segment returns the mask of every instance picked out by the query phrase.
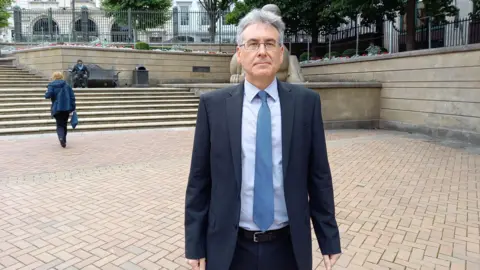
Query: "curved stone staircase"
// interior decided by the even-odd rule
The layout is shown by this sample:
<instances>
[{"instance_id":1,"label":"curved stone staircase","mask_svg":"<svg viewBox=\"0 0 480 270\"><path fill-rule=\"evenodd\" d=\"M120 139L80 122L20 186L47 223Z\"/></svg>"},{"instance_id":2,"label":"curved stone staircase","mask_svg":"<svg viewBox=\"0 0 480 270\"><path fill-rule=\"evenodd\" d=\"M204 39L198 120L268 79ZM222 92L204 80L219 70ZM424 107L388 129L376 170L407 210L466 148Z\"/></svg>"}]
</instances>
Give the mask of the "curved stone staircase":
<instances>
[{"instance_id":1,"label":"curved stone staircase","mask_svg":"<svg viewBox=\"0 0 480 270\"><path fill-rule=\"evenodd\" d=\"M83 131L175 127L188 127L195 126L197 109L199 98L187 88L162 87L154 88L96 88L74 89L77 101L77 113L79 117L79 124L74 131ZM11 66L1 65L0 70L0 135L26 134L37 133L55 133L55 120L50 117L50 100L43 99L48 81L40 77L31 75L27 72Z\"/></svg>"}]
</instances>

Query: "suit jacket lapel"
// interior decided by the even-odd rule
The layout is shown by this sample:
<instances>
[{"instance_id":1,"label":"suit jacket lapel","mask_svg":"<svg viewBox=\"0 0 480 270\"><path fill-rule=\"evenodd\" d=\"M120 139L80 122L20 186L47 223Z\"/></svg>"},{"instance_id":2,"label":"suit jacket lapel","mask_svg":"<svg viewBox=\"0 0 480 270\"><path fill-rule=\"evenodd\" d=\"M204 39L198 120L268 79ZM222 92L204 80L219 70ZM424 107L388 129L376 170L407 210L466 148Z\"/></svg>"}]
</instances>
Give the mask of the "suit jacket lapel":
<instances>
[{"instance_id":1,"label":"suit jacket lapel","mask_svg":"<svg viewBox=\"0 0 480 270\"><path fill-rule=\"evenodd\" d=\"M290 154L290 149L292 134L293 125L294 119L295 99L295 95L293 95L289 86L281 81L277 80L278 84L278 89L280 101L281 108L282 134L282 156L283 172L284 178L286 175Z\"/></svg>"},{"instance_id":2,"label":"suit jacket lapel","mask_svg":"<svg viewBox=\"0 0 480 270\"><path fill-rule=\"evenodd\" d=\"M243 102L244 92L244 86L241 82L237 87L233 88L230 94L231 96L226 99L226 107L228 127L229 138L231 150L234 166L234 171L237 184L237 187L240 188L242 179L241 170L241 135L242 113Z\"/></svg>"}]
</instances>

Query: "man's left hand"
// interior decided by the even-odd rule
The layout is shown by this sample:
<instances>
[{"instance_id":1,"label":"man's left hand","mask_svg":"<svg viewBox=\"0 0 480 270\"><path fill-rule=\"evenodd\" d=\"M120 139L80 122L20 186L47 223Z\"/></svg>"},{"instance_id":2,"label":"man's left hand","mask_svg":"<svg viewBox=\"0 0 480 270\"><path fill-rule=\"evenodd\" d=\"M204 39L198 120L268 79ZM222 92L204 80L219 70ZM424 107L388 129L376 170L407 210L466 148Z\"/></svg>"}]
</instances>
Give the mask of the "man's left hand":
<instances>
[{"instance_id":1,"label":"man's left hand","mask_svg":"<svg viewBox=\"0 0 480 270\"><path fill-rule=\"evenodd\" d=\"M325 268L327 270L332 270L332 268L337 261L341 254L340 252L339 254L327 255L323 255Z\"/></svg>"}]
</instances>

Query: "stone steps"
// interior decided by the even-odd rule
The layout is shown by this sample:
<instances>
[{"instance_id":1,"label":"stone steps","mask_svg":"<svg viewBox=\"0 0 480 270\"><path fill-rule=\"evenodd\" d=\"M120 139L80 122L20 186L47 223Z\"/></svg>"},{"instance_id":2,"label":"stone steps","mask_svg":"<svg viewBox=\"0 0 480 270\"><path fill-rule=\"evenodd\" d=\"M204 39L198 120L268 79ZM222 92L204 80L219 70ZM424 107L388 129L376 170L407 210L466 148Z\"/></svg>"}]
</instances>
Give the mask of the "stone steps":
<instances>
[{"instance_id":1,"label":"stone steps","mask_svg":"<svg viewBox=\"0 0 480 270\"><path fill-rule=\"evenodd\" d=\"M196 120L184 120L180 121L160 121L156 122L136 123L123 123L115 124L105 123L94 125L88 124L84 125L80 123L74 131L69 127L68 133L77 132L99 131L106 130L119 130L134 129L157 128L167 128L190 127L194 127L196 123ZM12 135L46 133L55 133L55 126L36 126L34 127L22 127L8 128L0 129L0 135Z\"/></svg>"},{"instance_id":2,"label":"stone steps","mask_svg":"<svg viewBox=\"0 0 480 270\"><path fill-rule=\"evenodd\" d=\"M182 127L195 127L199 98L187 88L165 87L157 87L155 88L88 88L74 89L77 101L77 111L79 118L79 124L76 129L72 130L69 122L69 132L104 130L151 128ZM28 134L37 133L55 133L55 120L51 118L50 113L51 101L44 98L46 84L42 87L0 88L0 135Z\"/></svg>"},{"instance_id":3,"label":"stone steps","mask_svg":"<svg viewBox=\"0 0 480 270\"><path fill-rule=\"evenodd\" d=\"M139 123L143 122L162 121L181 121L186 120L190 121L196 119L196 114L180 114L176 115L154 115L138 116L139 115L128 116L97 117L81 118L81 123L88 125L98 125L106 123L111 124ZM17 128L21 127L44 126L55 126L55 120L50 118L44 119L25 120L7 121L0 121L0 129L3 129L13 127ZM80 120L81 113L79 113L78 115Z\"/></svg>"},{"instance_id":4,"label":"stone steps","mask_svg":"<svg viewBox=\"0 0 480 270\"><path fill-rule=\"evenodd\" d=\"M140 105L169 104L175 103L192 104L198 104L198 99L180 99L158 100L145 99L139 100L117 100L119 99L108 100L90 101L81 99L77 99L76 103L78 106L85 105L97 105L101 106L116 105ZM49 106L52 104L48 99L44 101L36 102L22 102L0 103L0 109L13 107L17 108L40 107Z\"/></svg>"},{"instance_id":5,"label":"stone steps","mask_svg":"<svg viewBox=\"0 0 480 270\"><path fill-rule=\"evenodd\" d=\"M179 115L193 113L197 112L197 108L180 108L178 109L172 108L170 109L155 109L133 110L126 110L118 109L120 110L102 111L103 110L89 111L79 110L78 114L82 119L91 118L101 117L118 116L137 116L160 115ZM37 119L42 120L50 118L50 110L34 111L36 110L30 110L28 111L24 111L12 113L4 113L0 112L0 121L34 120Z\"/></svg>"},{"instance_id":6,"label":"stone steps","mask_svg":"<svg viewBox=\"0 0 480 270\"><path fill-rule=\"evenodd\" d=\"M183 100L181 101L193 100L198 101L198 97L194 96L180 95L163 95L157 96L147 95L145 96L80 96L81 102L95 102L99 101L110 102L110 101L117 102L140 101L144 102L151 101L170 101ZM13 103L17 102L28 103L37 103L40 99L37 97L7 97L5 98L0 96L0 106L6 103ZM50 102L49 99L45 101Z\"/></svg>"},{"instance_id":7,"label":"stone steps","mask_svg":"<svg viewBox=\"0 0 480 270\"><path fill-rule=\"evenodd\" d=\"M79 118L79 124L76 129L72 130L69 122L69 132L81 132L99 130L138 129L144 128L195 127L199 98L187 88L171 87L139 88L80 88L74 89L77 103L77 111ZM56 128L55 120L51 118L50 111L51 101L44 98L45 92L50 81L37 75L30 74L26 71L12 66L0 64L0 135L28 134L37 133L55 133Z\"/></svg>"}]
</instances>

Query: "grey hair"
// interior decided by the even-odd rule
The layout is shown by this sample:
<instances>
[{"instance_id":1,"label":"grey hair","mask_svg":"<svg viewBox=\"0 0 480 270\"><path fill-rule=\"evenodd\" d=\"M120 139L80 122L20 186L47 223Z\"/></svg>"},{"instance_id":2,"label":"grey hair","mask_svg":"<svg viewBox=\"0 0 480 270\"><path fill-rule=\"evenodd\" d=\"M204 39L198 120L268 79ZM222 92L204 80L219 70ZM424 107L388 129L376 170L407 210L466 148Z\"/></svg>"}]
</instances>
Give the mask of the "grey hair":
<instances>
[{"instance_id":1,"label":"grey hair","mask_svg":"<svg viewBox=\"0 0 480 270\"><path fill-rule=\"evenodd\" d=\"M253 24L260 23L267 24L273 26L279 33L279 43L283 45L284 39L285 24L281 17L271 12L258 9L254 9L243 17L240 21L237 28L237 35L236 37L237 41L237 45L243 44L243 33L245 29L249 26Z\"/></svg>"}]
</instances>

